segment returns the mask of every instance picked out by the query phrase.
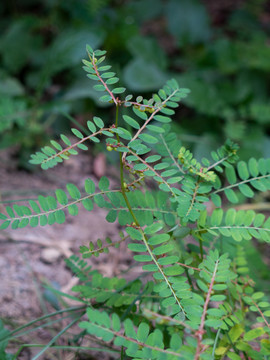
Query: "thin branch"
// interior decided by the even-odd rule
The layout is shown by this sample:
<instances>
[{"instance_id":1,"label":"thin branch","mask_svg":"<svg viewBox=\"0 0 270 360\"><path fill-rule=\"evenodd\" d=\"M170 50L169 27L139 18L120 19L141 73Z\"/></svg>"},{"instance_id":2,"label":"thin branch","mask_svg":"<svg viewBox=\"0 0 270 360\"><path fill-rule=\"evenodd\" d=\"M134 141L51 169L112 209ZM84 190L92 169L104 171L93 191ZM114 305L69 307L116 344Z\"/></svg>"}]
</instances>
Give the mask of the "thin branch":
<instances>
[{"instance_id":1,"label":"thin branch","mask_svg":"<svg viewBox=\"0 0 270 360\"><path fill-rule=\"evenodd\" d=\"M260 231L261 230L265 231L270 232L270 229L261 227L243 226L237 226L232 225L230 226L215 226L207 228L203 228L197 229L193 232L200 232L198 233L209 230L229 229L244 229L248 230L251 229Z\"/></svg>"},{"instance_id":2,"label":"thin branch","mask_svg":"<svg viewBox=\"0 0 270 360\"><path fill-rule=\"evenodd\" d=\"M125 146L131 154L135 156L139 161L148 167L148 169L154 172L156 176L160 178L162 183L166 184L170 191L173 196L173 197L177 197L176 196L171 187L163 177L150 165L137 154L133 151L127 146Z\"/></svg>"},{"instance_id":3,"label":"thin branch","mask_svg":"<svg viewBox=\"0 0 270 360\"><path fill-rule=\"evenodd\" d=\"M257 309L260 314L260 315L263 319L268 328L270 329L270 325L265 317L263 313L257 304L253 299L252 297L244 295L247 297L251 300L253 304Z\"/></svg>"},{"instance_id":4,"label":"thin branch","mask_svg":"<svg viewBox=\"0 0 270 360\"><path fill-rule=\"evenodd\" d=\"M179 163L175 160L175 158L172 154L166 143L162 134L160 134L160 136L165 147L169 155L169 156L173 161L175 165L179 170L181 172L184 174L185 174L184 170L180 167Z\"/></svg>"},{"instance_id":5,"label":"thin branch","mask_svg":"<svg viewBox=\"0 0 270 360\"><path fill-rule=\"evenodd\" d=\"M117 107L118 103L118 102L114 95L110 90L107 85L102 78L101 75L100 75L95 62L96 59L93 53L92 58L89 53L89 57L91 61L93 68L96 73L97 76L102 84L105 88L106 90L112 98L112 99Z\"/></svg>"},{"instance_id":6,"label":"thin branch","mask_svg":"<svg viewBox=\"0 0 270 360\"><path fill-rule=\"evenodd\" d=\"M207 170L208 171L213 168L225 161L230 157L228 156L225 157L219 160L213 164L208 167Z\"/></svg>"},{"instance_id":7,"label":"thin branch","mask_svg":"<svg viewBox=\"0 0 270 360\"><path fill-rule=\"evenodd\" d=\"M169 101L171 97L173 97L179 90L180 89L175 89L172 94L167 97L160 105L150 116L145 122L143 125L137 132L130 141L134 141L145 128L149 122L153 119L156 114L163 108L167 101ZM122 157L122 161L125 162L126 154L125 152Z\"/></svg>"},{"instance_id":8,"label":"thin branch","mask_svg":"<svg viewBox=\"0 0 270 360\"><path fill-rule=\"evenodd\" d=\"M213 192L213 194L217 194L218 193L227 190L225 189L230 189L246 183L248 183L254 180L259 180L261 179L270 177L270 174L268 174L264 175L255 177L245 180L242 181L235 184L230 185L217 190Z\"/></svg>"},{"instance_id":9,"label":"thin branch","mask_svg":"<svg viewBox=\"0 0 270 360\"><path fill-rule=\"evenodd\" d=\"M101 247L102 248L98 248L91 251L91 250L83 252L82 255L88 254L92 254L104 252L104 250L110 248L110 247L114 247L119 244L126 240L126 239L130 237L129 236L125 236L127 237L122 238L119 240L115 242L113 242Z\"/></svg>"},{"instance_id":10,"label":"thin branch","mask_svg":"<svg viewBox=\"0 0 270 360\"><path fill-rule=\"evenodd\" d=\"M177 325L180 325L188 329L193 331L194 329L186 323L173 318L169 316L162 315L158 313L152 311L146 308L143 311L143 312L152 316L155 318L157 318L168 321L169 322L173 323Z\"/></svg>"},{"instance_id":11,"label":"thin branch","mask_svg":"<svg viewBox=\"0 0 270 360\"><path fill-rule=\"evenodd\" d=\"M187 212L185 216L187 217L190 213L194 205L196 199L198 188L199 190L200 182L202 181L198 180L196 184L196 186L193 192L193 194L192 198L191 203Z\"/></svg>"},{"instance_id":12,"label":"thin branch","mask_svg":"<svg viewBox=\"0 0 270 360\"><path fill-rule=\"evenodd\" d=\"M199 360L200 355L202 351L202 344L201 344L203 337L204 332L204 327L206 315L210 299L214 284L217 271L219 263L219 260L217 260L215 264L215 266L214 271L212 276L211 281L207 294L203 309L203 313L201 318L201 322L198 331L196 332L197 340L197 346L196 353L194 359L195 360Z\"/></svg>"},{"instance_id":13,"label":"thin branch","mask_svg":"<svg viewBox=\"0 0 270 360\"><path fill-rule=\"evenodd\" d=\"M146 344L147 343L141 342L139 341L130 337L123 335L123 333L117 332L115 331L98 324L93 324L98 328L104 330L104 329L109 332L113 334L118 337L120 337L130 342L135 343L140 347L143 348L148 348L154 351L156 351L171 355L173 355L180 358L181 357L182 359L182 355L179 353L169 350L164 349Z\"/></svg>"},{"instance_id":14,"label":"thin branch","mask_svg":"<svg viewBox=\"0 0 270 360\"><path fill-rule=\"evenodd\" d=\"M177 262L178 265L188 268L198 271L202 271L202 269L190 266L179 262Z\"/></svg>"},{"instance_id":15,"label":"thin branch","mask_svg":"<svg viewBox=\"0 0 270 360\"><path fill-rule=\"evenodd\" d=\"M25 215L25 216L9 218L8 218L3 221L9 221L7 220L13 221L17 220L28 219L36 217L39 217L43 215L48 215L52 213L54 213L58 211L63 210L71 206L79 203L86 199L88 199L93 197L96 195L117 192L122 192L119 190L105 190L107 191L97 192L99 193L90 194L84 197L69 203L66 205L61 206L61 207L37 214Z\"/></svg>"},{"instance_id":16,"label":"thin branch","mask_svg":"<svg viewBox=\"0 0 270 360\"><path fill-rule=\"evenodd\" d=\"M42 163L46 163L51 160L57 157L59 157L66 152L67 152L75 147L76 147L80 144L99 134L102 134L103 131L109 131L112 129L108 128L103 128L98 131L89 135L90 136L85 137L79 141L74 144L71 145L65 148L59 152L51 156L46 159L43 160Z\"/></svg>"}]
</instances>

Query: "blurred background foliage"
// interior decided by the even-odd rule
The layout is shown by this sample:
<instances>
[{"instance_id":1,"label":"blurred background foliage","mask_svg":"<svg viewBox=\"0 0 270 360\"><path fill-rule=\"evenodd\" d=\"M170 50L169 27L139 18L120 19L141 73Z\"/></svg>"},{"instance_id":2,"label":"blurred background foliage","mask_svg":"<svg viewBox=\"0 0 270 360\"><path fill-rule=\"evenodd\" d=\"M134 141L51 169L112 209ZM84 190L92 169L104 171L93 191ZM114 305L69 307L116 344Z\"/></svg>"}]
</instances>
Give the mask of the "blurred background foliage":
<instances>
[{"instance_id":1,"label":"blurred background foliage","mask_svg":"<svg viewBox=\"0 0 270 360\"><path fill-rule=\"evenodd\" d=\"M196 156L200 159L228 138L240 143L243 160L251 157L270 157L270 105L269 101L270 75L270 2L265 0L94 0L9 0L0 3L0 150L15 146L21 162L25 167L30 153L44 144L50 138L74 125L80 127L94 114L102 117L104 121L110 123L113 115L100 103L91 83L81 68L81 59L86 56L85 49L86 42L93 47L107 50L108 60L129 92L148 97L162 86L166 80L173 77L177 79L181 87L191 88L191 94L185 99L181 108L175 117L175 126L183 143L192 146Z\"/></svg>"}]
</instances>

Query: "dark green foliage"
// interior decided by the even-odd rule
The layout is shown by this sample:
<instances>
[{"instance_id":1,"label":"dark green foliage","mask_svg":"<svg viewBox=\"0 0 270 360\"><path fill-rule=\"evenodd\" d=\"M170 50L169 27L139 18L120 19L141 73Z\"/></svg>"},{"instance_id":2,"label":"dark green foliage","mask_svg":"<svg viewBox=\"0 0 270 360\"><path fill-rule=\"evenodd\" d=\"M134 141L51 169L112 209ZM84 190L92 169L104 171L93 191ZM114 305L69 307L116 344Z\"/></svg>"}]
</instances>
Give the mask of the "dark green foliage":
<instances>
[{"instance_id":1,"label":"dark green foliage","mask_svg":"<svg viewBox=\"0 0 270 360\"><path fill-rule=\"evenodd\" d=\"M98 136L105 137L108 151L118 152L120 171L120 185L113 189L107 177L100 178L97 189L93 180L86 178L83 190L68 182L65 190L57 189L54 196L39 196L37 201L30 200L26 205L7 206L4 212L0 214L1 224L0 229L25 227L66 222L66 214L77 216L81 204L87 211L93 211L94 204L107 211L106 221L112 223L117 220L122 229L117 240L107 239L81 246L80 251L83 259L109 252L109 248L126 241L127 247L133 254L134 262L143 269L140 279L128 281L120 276L109 278L90 268L86 261L74 256L67 260L67 264L81 282L73 288L78 300L89 305L87 310L88 320L81 321L79 325L86 333L125 351L127 357L134 359L207 360L228 358L238 360L242 357L259 359L258 350L266 357L270 356L269 344L270 324L270 306L268 289L263 293L249 273L249 266L245 250L254 238L263 244L270 242L270 222L266 215L252 210L234 209L230 204L236 202L239 193L243 202L245 198L253 199L256 193L269 190L270 160L252 158L247 162L238 159L238 146L229 140L208 158L196 159L190 150L183 146L176 133L171 130L171 118L180 102L187 96L189 90L180 88L176 80L171 80L148 100L139 96L133 101L130 94L123 100L117 96L125 90L114 86L117 80L109 65L105 65L105 52L87 46L88 60L83 61L87 76L96 81L95 90L104 92L100 100L116 106L116 122L109 127L105 127L103 120L97 116L87 122L90 135L85 135L77 129L71 129L78 141L73 143L64 135L60 135L63 146L54 140L31 157L31 162L47 169L86 149L88 140L100 141ZM134 111L119 117L119 111L126 107Z\"/></svg>"},{"instance_id":2,"label":"dark green foliage","mask_svg":"<svg viewBox=\"0 0 270 360\"><path fill-rule=\"evenodd\" d=\"M66 117L76 111L82 114L96 111L104 120L105 124L109 124L109 116L101 108L109 105L99 100L108 98L109 94L103 94L104 84L93 81L97 78L85 64L87 71L95 87L89 87L89 83L79 68L80 59L85 56L84 43L91 42L93 48L104 45L108 52L110 64L120 66L121 83L106 60L99 64L105 85L114 85L114 94L121 94L125 88L148 95L150 91L157 91L171 75L182 85L192 89L192 94L184 99L185 110L181 119L182 138L192 142L194 154L208 155L219 141L228 137L241 143L240 155L246 161L251 155L257 158L269 156L269 86L268 77L270 53L267 44L270 29L265 25L268 11L265 1L248 0L240 3L220 4L212 11L207 1L189 0L129 0L120 5L115 1L105 0L99 1L81 0L58 4L53 1L46 2L37 0L34 7L32 1L21 2L14 8L5 3L1 8L0 63L1 67L0 102L0 148L19 145L18 154L25 167L28 154L47 143L47 133L60 133L66 130ZM187 137L191 132L199 137ZM96 141L94 135L91 140Z\"/></svg>"}]
</instances>

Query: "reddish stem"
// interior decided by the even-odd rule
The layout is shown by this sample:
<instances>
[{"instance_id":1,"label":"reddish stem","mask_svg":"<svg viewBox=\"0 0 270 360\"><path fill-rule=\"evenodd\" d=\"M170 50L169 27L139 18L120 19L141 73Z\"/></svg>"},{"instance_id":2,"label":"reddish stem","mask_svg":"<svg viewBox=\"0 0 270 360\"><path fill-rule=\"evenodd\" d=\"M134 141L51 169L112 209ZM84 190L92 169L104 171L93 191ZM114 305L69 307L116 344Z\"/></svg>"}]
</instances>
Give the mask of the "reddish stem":
<instances>
[{"instance_id":1,"label":"reddish stem","mask_svg":"<svg viewBox=\"0 0 270 360\"><path fill-rule=\"evenodd\" d=\"M203 351L201 342L202 342L204 331L205 333L204 328L205 320L209 302L210 302L210 299L215 280L216 275L218 267L219 261L220 260L217 260L209 288L204 305L202 317L201 318L201 322L198 331L196 332L196 336L198 340L197 345L196 353L194 359L195 360L199 360L200 355L202 351Z\"/></svg>"}]
</instances>

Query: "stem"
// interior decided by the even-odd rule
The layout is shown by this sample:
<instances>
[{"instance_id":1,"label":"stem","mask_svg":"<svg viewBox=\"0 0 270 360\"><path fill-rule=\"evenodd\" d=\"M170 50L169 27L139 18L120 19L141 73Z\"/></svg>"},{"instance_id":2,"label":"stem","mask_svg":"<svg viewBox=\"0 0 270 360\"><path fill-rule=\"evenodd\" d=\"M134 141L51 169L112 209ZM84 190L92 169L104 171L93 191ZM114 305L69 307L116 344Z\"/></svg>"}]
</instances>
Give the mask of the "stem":
<instances>
[{"instance_id":1,"label":"stem","mask_svg":"<svg viewBox=\"0 0 270 360\"><path fill-rule=\"evenodd\" d=\"M200 236L199 238L200 252L201 257L201 261L203 261L203 249L202 240Z\"/></svg>"},{"instance_id":2,"label":"stem","mask_svg":"<svg viewBox=\"0 0 270 360\"><path fill-rule=\"evenodd\" d=\"M187 268L185 268L185 273L187 277L189 283L192 290L193 291L194 291L194 287L193 286L192 281L188 272Z\"/></svg>"},{"instance_id":3,"label":"stem","mask_svg":"<svg viewBox=\"0 0 270 360\"><path fill-rule=\"evenodd\" d=\"M217 345L219 337L219 336L221 329L222 328L219 328L216 334L216 335L213 347L212 354L212 360L215 360L215 352Z\"/></svg>"},{"instance_id":4,"label":"stem","mask_svg":"<svg viewBox=\"0 0 270 360\"><path fill-rule=\"evenodd\" d=\"M54 213L59 210L63 210L69 207L70 206L80 203L84 200L89 198L89 199L95 196L96 195L109 193L116 192L121 192L121 190L105 190L100 192L87 195L77 200L71 202L66 205L61 206L55 209L54 209L47 211L41 212L38 214L25 215L20 217L16 217L4 219L7 221L8 220L12 221L25 219L30 219L35 217L39 217L38 218L43 215L49 215L50 213Z\"/></svg>"},{"instance_id":5,"label":"stem","mask_svg":"<svg viewBox=\"0 0 270 360\"><path fill-rule=\"evenodd\" d=\"M203 309L203 313L201 318L201 322L198 330L196 334L197 334L197 340L198 338L196 353L194 359L195 360L199 360L199 359L201 352L201 344L203 337L204 332L204 328L205 320L209 302L210 302L210 299L215 280L216 274L218 269L219 261L220 260L217 260L215 266L211 281L206 298Z\"/></svg>"},{"instance_id":6,"label":"stem","mask_svg":"<svg viewBox=\"0 0 270 360\"><path fill-rule=\"evenodd\" d=\"M55 343L55 341L71 327L81 318L82 314L81 312L81 315L76 318L63 329L52 339L32 360L37 360L47 349L51 347L51 345Z\"/></svg>"},{"instance_id":7,"label":"stem","mask_svg":"<svg viewBox=\"0 0 270 360\"><path fill-rule=\"evenodd\" d=\"M96 65L95 60L96 59L94 55L94 53L92 57L91 57L89 53L89 57L91 61L94 71L95 69L96 74L99 79L99 80L105 88L109 95L110 95L116 106L117 108L118 106L118 102L117 100L106 84L103 79L100 75L98 69Z\"/></svg>"},{"instance_id":8,"label":"stem","mask_svg":"<svg viewBox=\"0 0 270 360\"><path fill-rule=\"evenodd\" d=\"M190 330L191 331L194 329L186 323L173 318L169 316L163 315L160 314L146 308L143 310L144 314L152 316L155 319L161 319L166 321L170 323L174 323L174 324L182 326ZM151 320L150 316L149 319Z\"/></svg>"},{"instance_id":9,"label":"stem","mask_svg":"<svg viewBox=\"0 0 270 360\"><path fill-rule=\"evenodd\" d=\"M228 156L225 157L219 160L213 164L211 165L207 168L207 172L211 169L217 166L228 159L230 157Z\"/></svg>"},{"instance_id":10,"label":"stem","mask_svg":"<svg viewBox=\"0 0 270 360\"><path fill-rule=\"evenodd\" d=\"M162 134L160 134L160 139L161 137L162 142L166 149L168 153L170 158L171 158L175 165L179 170L181 173L185 174L184 170L180 167L179 163L175 160L175 158L171 152Z\"/></svg>"},{"instance_id":11,"label":"stem","mask_svg":"<svg viewBox=\"0 0 270 360\"><path fill-rule=\"evenodd\" d=\"M90 139L91 137L95 137L97 135L102 134L103 131L108 131L111 129L109 128L102 128L96 132L89 135L83 138L74 144L71 145L65 148L51 156L44 160L43 161L42 163L45 163L55 158L60 156L66 152L67 152L80 144L81 144L86 141Z\"/></svg>"},{"instance_id":12,"label":"stem","mask_svg":"<svg viewBox=\"0 0 270 360\"><path fill-rule=\"evenodd\" d=\"M123 196L126 203L128 209L136 225L136 226L140 227L139 223L132 209L129 201L126 194L126 189L124 185L124 181L123 164L122 155L119 151L120 170L120 176L121 188L121 192ZM119 110L119 106L120 105L116 104L116 112L115 125L116 129L118 126ZM118 143L120 143L120 140L119 135L117 132L116 135Z\"/></svg>"},{"instance_id":13,"label":"stem","mask_svg":"<svg viewBox=\"0 0 270 360\"><path fill-rule=\"evenodd\" d=\"M145 235L133 211L129 201L126 194L126 190L124 185L123 166L123 161L121 153L119 153L120 169L121 193L122 192L125 201L128 209L133 219L135 224L138 228L142 235L143 241L154 263L157 267L159 271L162 275L173 296L174 297L177 304L185 316L186 314L172 286L160 265L152 252L151 246L148 243L148 239ZM116 118L115 125L117 128L118 122L118 107L119 105L117 103L116 110ZM120 135L116 134L118 142L120 142L119 136Z\"/></svg>"},{"instance_id":14,"label":"stem","mask_svg":"<svg viewBox=\"0 0 270 360\"><path fill-rule=\"evenodd\" d=\"M81 346L60 345L53 345L49 347L51 348L49 349L55 349L72 350L76 350L85 351L87 350L104 352L115 353L119 353L119 351L117 350L102 348L91 347ZM23 344L14 356L18 356L23 349L24 348L42 348L46 346L43 344Z\"/></svg>"},{"instance_id":15,"label":"stem","mask_svg":"<svg viewBox=\"0 0 270 360\"><path fill-rule=\"evenodd\" d=\"M260 314L260 315L263 319L267 327L270 329L270 325L265 317L263 313L257 304L253 299L252 297L248 296L247 296L252 302L253 304L257 309Z\"/></svg>"},{"instance_id":16,"label":"stem","mask_svg":"<svg viewBox=\"0 0 270 360\"><path fill-rule=\"evenodd\" d=\"M186 268L188 268L198 271L202 271L202 269L190 266L183 263L177 262L177 264Z\"/></svg>"},{"instance_id":17,"label":"stem","mask_svg":"<svg viewBox=\"0 0 270 360\"><path fill-rule=\"evenodd\" d=\"M154 110L154 111L150 116L145 122L141 128L140 126L140 128L137 132L133 137L131 141L134 141L139 135L146 127L147 125L154 117L166 104L166 102L170 100L170 98L174 96L178 91L179 89L175 90L174 90L172 94L167 97L169 98L167 98L161 103L159 107ZM123 161L125 161L126 154L123 154Z\"/></svg>"},{"instance_id":18,"label":"stem","mask_svg":"<svg viewBox=\"0 0 270 360\"><path fill-rule=\"evenodd\" d=\"M64 313L65 312L70 312L85 309L85 306L80 306L76 307L73 307L69 308L54 312L55 313L48 314L34 320L26 324L25 324L9 333L5 337L0 339L0 343L11 337L14 334L24 329L25 328L30 326L35 323L46 319L53 316Z\"/></svg>"},{"instance_id":19,"label":"stem","mask_svg":"<svg viewBox=\"0 0 270 360\"><path fill-rule=\"evenodd\" d=\"M113 242L107 245L100 247L102 248L97 248L91 251L90 249L87 251L83 252L83 255L88 254L88 255L91 254L100 253L104 251L104 249L107 249L111 247L114 247L119 244L126 240L129 236L125 236L127 237L122 238L119 240L115 242Z\"/></svg>"},{"instance_id":20,"label":"stem","mask_svg":"<svg viewBox=\"0 0 270 360\"><path fill-rule=\"evenodd\" d=\"M217 194L218 193L227 190L225 189L230 189L236 187L240 186L239 185L248 183L254 180L259 180L261 179L270 177L270 174L265 174L267 175L263 175L247 179L248 180L243 180L243 181L230 185L224 187L217 190L213 192L213 194Z\"/></svg>"}]
</instances>

